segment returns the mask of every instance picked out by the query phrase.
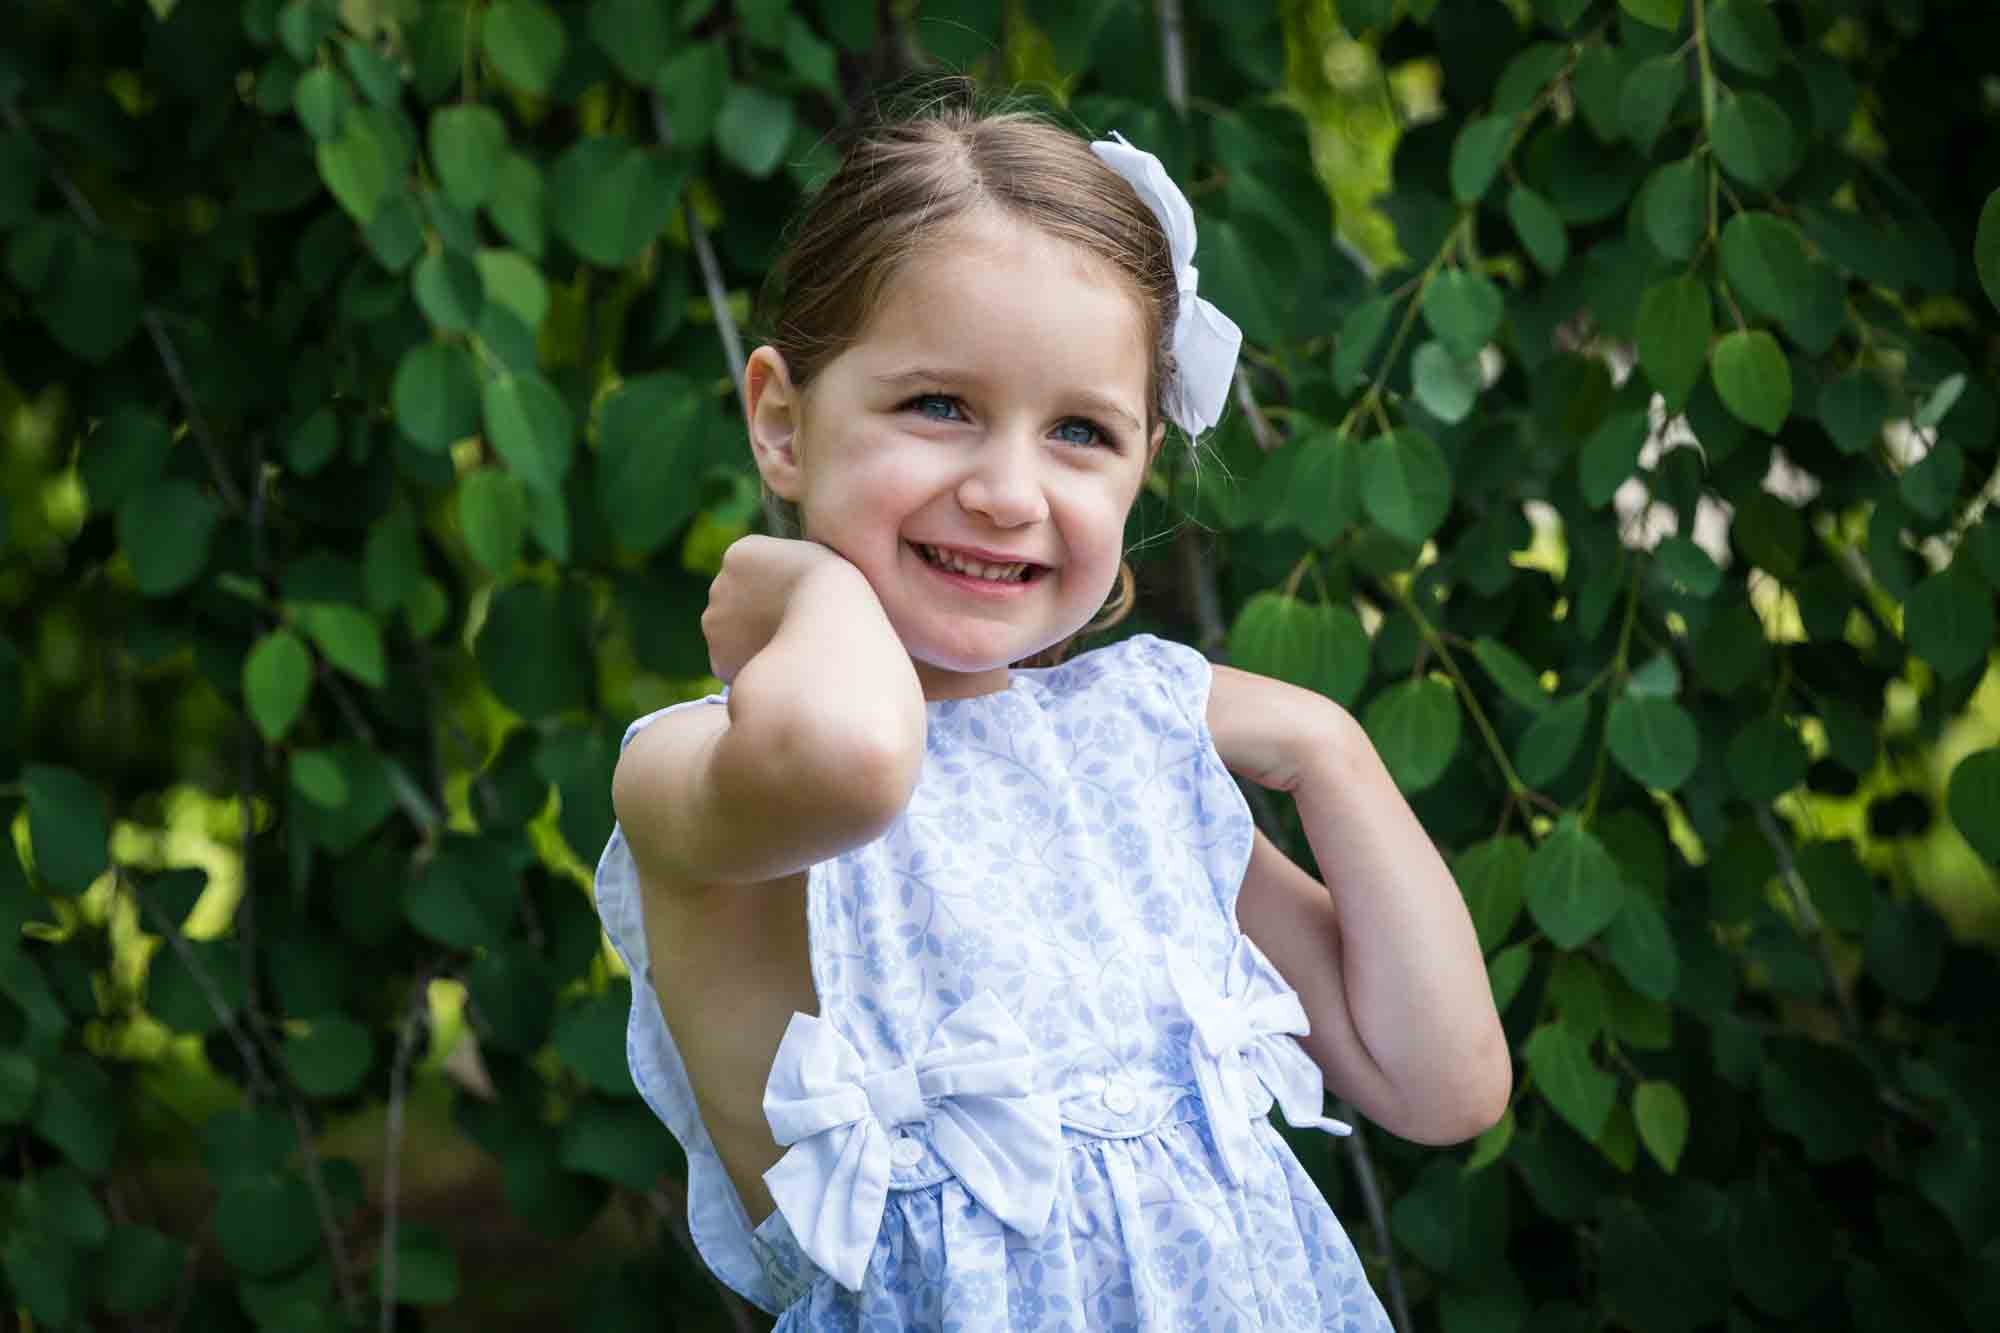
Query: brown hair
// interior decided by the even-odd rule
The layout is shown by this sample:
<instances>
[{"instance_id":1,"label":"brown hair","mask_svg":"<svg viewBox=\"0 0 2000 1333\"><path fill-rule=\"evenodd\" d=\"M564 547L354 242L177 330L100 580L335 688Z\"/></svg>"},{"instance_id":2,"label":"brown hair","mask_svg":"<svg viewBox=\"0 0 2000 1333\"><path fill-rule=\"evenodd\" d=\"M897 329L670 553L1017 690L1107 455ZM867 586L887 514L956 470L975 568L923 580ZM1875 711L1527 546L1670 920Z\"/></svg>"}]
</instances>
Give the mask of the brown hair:
<instances>
[{"instance_id":1,"label":"brown hair","mask_svg":"<svg viewBox=\"0 0 2000 1333\"><path fill-rule=\"evenodd\" d=\"M801 388L860 336L882 293L898 270L953 221L980 207L993 207L1103 260L1132 284L1151 349L1145 433L1150 436L1176 368L1166 341L1177 314L1178 291L1166 236L1157 217L1127 181L1100 160L1080 136L1030 111L978 109L965 81L953 80L910 112L877 117L857 130L844 148L838 167L803 210L762 289L756 325L784 360L793 384ZM1103 611L1080 634L1106 629L1128 613L1133 600L1133 572L1121 562L1119 585ZM796 536L801 526L794 506L765 491L765 506L773 531ZM1030 659L1039 664L1059 660L1068 641Z\"/></svg>"}]
</instances>

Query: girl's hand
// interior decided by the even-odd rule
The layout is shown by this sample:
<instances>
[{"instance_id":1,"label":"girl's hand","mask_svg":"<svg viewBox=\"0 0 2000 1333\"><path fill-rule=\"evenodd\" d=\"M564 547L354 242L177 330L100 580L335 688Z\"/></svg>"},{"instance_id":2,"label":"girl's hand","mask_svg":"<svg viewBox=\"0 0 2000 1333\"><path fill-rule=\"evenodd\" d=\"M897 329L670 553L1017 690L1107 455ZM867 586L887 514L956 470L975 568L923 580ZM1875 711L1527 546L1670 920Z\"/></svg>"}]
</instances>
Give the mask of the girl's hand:
<instances>
[{"instance_id":1,"label":"girl's hand","mask_svg":"<svg viewBox=\"0 0 2000 1333\"><path fill-rule=\"evenodd\" d=\"M1354 724L1349 714L1323 696L1278 680L1224 666L1216 666L1207 719L1216 748L1225 765L1236 775L1270 789L1293 792L1299 787L1307 761L1332 743L1340 723Z\"/></svg>"},{"instance_id":2,"label":"girl's hand","mask_svg":"<svg viewBox=\"0 0 2000 1333\"><path fill-rule=\"evenodd\" d=\"M732 681L743 666L769 643L801 587L820 578L851 578L873 597L873 592L856 568L829 547L808 540L749 535L738 539L725 551L719 575L712 581L701 627L709 646L712 672L725 683Z\"/></svg>"}]
</instances>

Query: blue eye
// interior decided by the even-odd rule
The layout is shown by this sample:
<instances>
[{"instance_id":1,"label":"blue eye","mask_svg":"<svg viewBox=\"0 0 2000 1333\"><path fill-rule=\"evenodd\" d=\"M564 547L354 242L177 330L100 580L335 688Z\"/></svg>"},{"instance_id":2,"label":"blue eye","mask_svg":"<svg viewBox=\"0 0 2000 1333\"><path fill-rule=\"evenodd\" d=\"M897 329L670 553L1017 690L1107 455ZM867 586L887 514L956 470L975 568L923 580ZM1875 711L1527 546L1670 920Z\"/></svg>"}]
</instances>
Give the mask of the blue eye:
<instances>
[{"instance_id":1,"label":"blue eye","mask_svg":"<svg viewBox=\"0 0 2000 1333\"><path fill-rule=\"evenodd\" d=\"M926 417L937 420L954 420L958 411L957 400L947 395L937 394L924 394L911 399L903 405L906 410L913 410ZM940 406L945 410L941 412L933 409Z\"/></svg>"},{"instance_id":2,"label":"blue eye","mask_svg":"<svg viewBox=\"0 0 2000 1333\"><path fill-rule=\"evenodd\" d=\"M1059 425L1057 429L1058 437L1069 443L1080 445L1100 444L1108 446L1113 443L1109 436L1095 424L1083 418L1072 418Z\"/></svg>"}]
</instances>

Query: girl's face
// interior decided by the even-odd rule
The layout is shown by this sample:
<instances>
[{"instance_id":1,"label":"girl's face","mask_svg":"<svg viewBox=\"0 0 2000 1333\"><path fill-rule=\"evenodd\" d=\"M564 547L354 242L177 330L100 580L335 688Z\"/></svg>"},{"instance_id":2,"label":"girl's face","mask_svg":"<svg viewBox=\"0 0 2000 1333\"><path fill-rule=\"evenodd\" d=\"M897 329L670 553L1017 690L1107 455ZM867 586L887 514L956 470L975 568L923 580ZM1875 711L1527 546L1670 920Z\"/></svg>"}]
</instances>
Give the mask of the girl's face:
<instances>
[{"instance_id":1,"label":"girl's face","mask_svg":"<svg viewBox=\"0 0 2000 1333\"><path fill-rule=\"evenodd\" d=\"M760 347L748 378L753 446L767 485L799 506L806 536L834 549L865 573L916 665L928 698L961 697L1005 688L1008 666L1076 632L1101 609L1116 579L1126 517L1162 431L1145 428L1150 355L1138 296L1105 261L1040 231L981 212L959 223L897 271L859 340L827 364L802 395L789 384L776 351Z\"/></svg>"}]
</instances>

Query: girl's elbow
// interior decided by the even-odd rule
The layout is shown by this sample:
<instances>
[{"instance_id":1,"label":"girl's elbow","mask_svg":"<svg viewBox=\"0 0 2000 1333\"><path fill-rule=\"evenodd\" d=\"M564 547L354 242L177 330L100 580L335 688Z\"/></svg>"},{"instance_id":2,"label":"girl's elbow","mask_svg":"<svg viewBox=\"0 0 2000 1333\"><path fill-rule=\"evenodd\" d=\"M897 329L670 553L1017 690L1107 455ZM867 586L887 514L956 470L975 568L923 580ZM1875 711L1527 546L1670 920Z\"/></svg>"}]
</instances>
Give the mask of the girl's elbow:
<instances>
[{"instance_id":1,"label":"girl's elbow","mask_svg":"<svg viewBox=\"0 0 2000 1333\"><path fill-rule=\"evenodd\" d=\"M1433 1090L1419 1113L1411 1115L1404 1126L1385 1125L1402 1137L1429 1147L1446 1147L1474 1139L1496 1125L1510 1108L1513 1075L1511 1059L1503 1043L1493 1050L1462 1063L1447 1085Z\"/></svg>"},{"instance_id":2,"label":"girl's elbow","mask_svg":"<svg viewBox=\"0 0 2000 1333\"><path fill-rule=\"evenodd\" d=\"M1512 1060L1503 1040L1495 1043L1475 1061L1469 1062L1456 1102L1457 1116L1450 1142L1459 1142L1475 1138L1490 1129L1503 1118L1511 1102L1513 1079Z\"/></svg>"}]
</instances>

